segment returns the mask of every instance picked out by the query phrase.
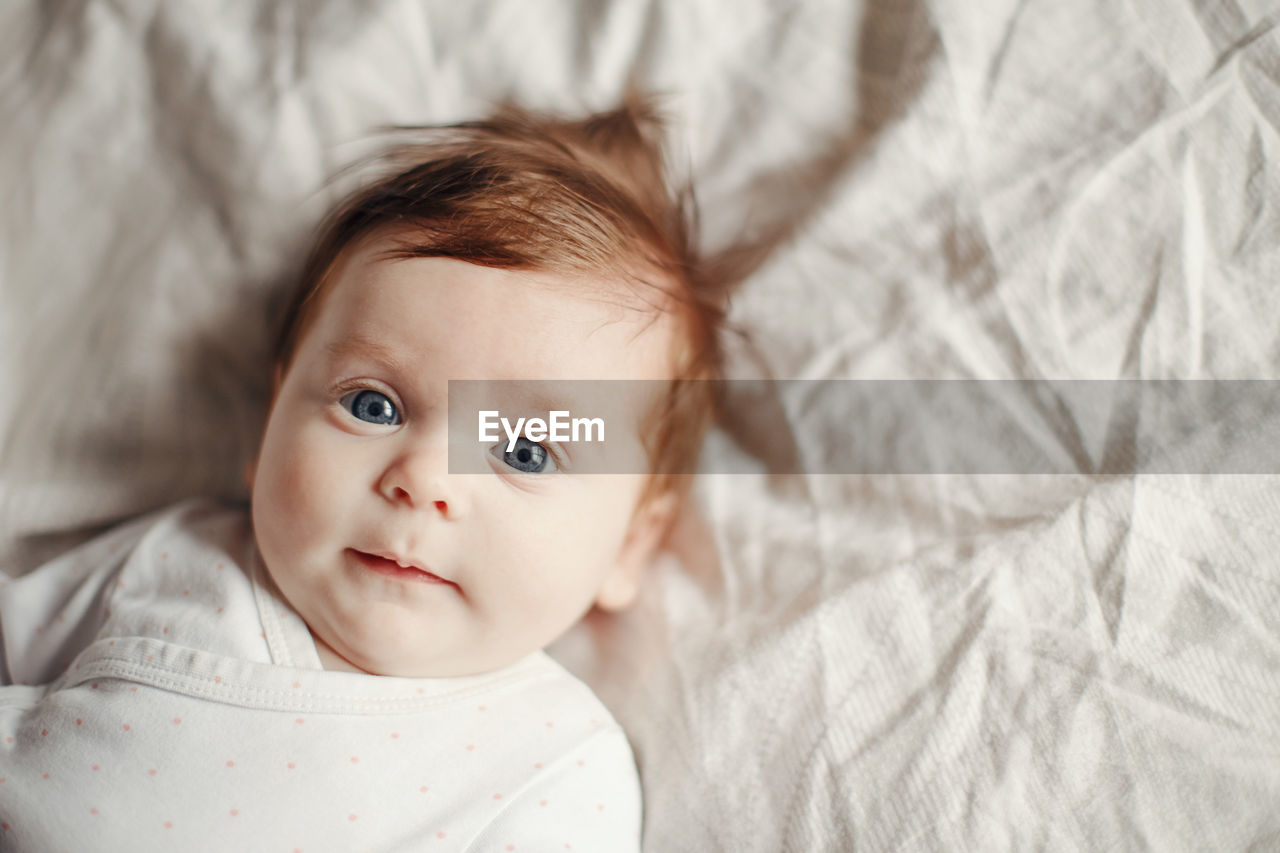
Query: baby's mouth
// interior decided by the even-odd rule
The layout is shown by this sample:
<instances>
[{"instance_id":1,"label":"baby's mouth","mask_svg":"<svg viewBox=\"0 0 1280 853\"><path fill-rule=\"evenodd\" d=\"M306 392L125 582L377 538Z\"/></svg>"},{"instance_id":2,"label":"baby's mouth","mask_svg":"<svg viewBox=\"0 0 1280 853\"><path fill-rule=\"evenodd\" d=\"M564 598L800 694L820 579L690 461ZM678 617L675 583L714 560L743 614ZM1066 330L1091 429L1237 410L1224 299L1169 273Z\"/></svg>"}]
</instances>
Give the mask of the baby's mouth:
<instances>
[{"instance_id":1,"label":"baby's mouth","mask_svg":"<svg viewBox=\"0 0 1280 853\"><path fill-rule=\"evenodd\" d=\"M347 552L355 562L365 568L388 577L408 582L451 585L457 587L454 583L438 576L424 568L413 564L404 564L395 558L348 548Z\"/></svg>"}]
</instances>

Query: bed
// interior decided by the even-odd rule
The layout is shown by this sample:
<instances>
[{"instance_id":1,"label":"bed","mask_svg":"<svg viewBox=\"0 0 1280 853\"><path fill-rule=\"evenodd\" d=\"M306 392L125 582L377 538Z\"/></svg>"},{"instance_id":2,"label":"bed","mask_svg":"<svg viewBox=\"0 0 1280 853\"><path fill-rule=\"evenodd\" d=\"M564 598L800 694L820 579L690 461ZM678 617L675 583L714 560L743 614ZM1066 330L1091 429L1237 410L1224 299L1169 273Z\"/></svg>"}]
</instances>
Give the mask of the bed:
<instances>
[{"instance_id":1,"label":"bed","mask_svg":"<svg viewBox=\"0 0 1280 853\"><path fill-rule=\"evenodd\" d=\"M774 247L734 296L730 376L745 380L1275 380L1280 369L1280 195L1272 165L1280 160L1280 8L1251 0L993 0L984 4L921 0L469 2L158 3L153 0L31 0L0 7L0 567L17 575L106 525L195 494L244 499L242 474L266 415L269 320L318 216L345 188L340 169L368 151L377 127L476 118L500 100L571 112L612 105L631 84L666 93L673 151L698 188L707 247L755 237ZM830 474L805 451L844 427L816 416L777 420L750 395L734 396L707 446L692 505L636 607L620 618L588 618L552 651L595 687L630 733L643 779L645 851L1280 850L1280 479L1274 466L1119 473L1088 465L1051 471ZM894 457L892 430L863 453ZM1280 433L1266 420L1250 433L1273 446Z\"/></svg>"}]
</instances>

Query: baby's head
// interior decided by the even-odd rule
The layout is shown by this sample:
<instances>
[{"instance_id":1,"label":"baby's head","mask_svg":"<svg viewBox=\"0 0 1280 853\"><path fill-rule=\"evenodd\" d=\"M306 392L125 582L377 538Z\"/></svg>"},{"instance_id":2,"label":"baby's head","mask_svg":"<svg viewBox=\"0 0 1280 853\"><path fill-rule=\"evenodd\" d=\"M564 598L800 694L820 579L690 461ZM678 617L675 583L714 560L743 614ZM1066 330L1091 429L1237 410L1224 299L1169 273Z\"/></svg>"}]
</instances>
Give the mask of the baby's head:
<instances>
[{"instance_id":1,"label":"baby's head","mask_svg":"<svg viewBox=\"0 0 1280 853\"><path fill-rule=\"evenodd\" d=\"M286 313L276 351L276 382L270 415L251 480L254 528L259 550L275 583L308 624L327 668L349 668L385 675L439 677L480 673L504 666L552 642L594 605L613 610L629 605L679 502L712 410L710 379L718 374L722 301L695 254L685 198L669 189L652 110L635 101L616 111L573 122L507 109L492 120L433 129L425 142L399 147L389 157L397 172L349 197L327 220ZM525 441L511 454L504 439L489 457L495 475L450 474L447 401L448 379L663 380L635 385L664 389L624 424L609 423L611 446L631 442L649 461L647 473L575 475L563 449Z\"/></svg>"}]
</instances>

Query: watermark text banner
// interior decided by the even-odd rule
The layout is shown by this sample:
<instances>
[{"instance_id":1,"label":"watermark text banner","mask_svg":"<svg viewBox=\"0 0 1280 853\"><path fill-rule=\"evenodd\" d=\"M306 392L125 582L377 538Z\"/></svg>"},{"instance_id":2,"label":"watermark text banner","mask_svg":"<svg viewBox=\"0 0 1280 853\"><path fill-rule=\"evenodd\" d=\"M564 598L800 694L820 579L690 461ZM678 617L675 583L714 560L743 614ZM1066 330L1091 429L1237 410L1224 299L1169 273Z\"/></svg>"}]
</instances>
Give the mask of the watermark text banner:
<instances>
[{"instance_id":1,"label":"watermark text banner","mask_svg":"<svg viewBox=\"0 0 1280 853\"><path fill-rule=\"evenodd\" d=\"M1280 474L1280 380L726 380L704 383L720 407L719 426L735 452L708 453L676 473L877 474ZM457 473L489 471L510 445L509 431L497 430L503 452L478 434L482 411L507 418L507 426L549 421L559 411L559 423L601 422L603 440L562 441L554 450L574 457L564 468L581 473L647 473L664 431L683 428L663 410L670 384L665 382L589 380L539 381L450 381L449 386L450 471Z\"/></svg>"}]
</instances>

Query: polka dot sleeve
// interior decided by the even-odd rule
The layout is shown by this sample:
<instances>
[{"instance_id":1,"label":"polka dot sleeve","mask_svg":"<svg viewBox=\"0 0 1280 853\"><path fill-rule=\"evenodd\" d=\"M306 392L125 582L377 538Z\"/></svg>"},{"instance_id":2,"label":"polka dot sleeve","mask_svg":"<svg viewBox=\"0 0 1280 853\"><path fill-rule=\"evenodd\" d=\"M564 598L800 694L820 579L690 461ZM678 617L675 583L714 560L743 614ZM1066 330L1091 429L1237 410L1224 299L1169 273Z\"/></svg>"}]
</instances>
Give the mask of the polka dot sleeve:
<instances>
[{"instance_id":1,"label":"polka dot sleeve","mask_svg":"<svg viewBox=\"0 0 1280 853\"><path fill-rule=\"evenodd\" d=\"M141 536L149 519L125 525L88 542L17 579L4 579L0 584L0 647L3 663L0 684L39 685L49 683L58 677L77 654L92 640L107 615L107 601L111 585L129 551Z\"/></svg>"},{"instance_id":2,"label":"polka dot sleeve","mask_svg":"<svg viewBox=\"0 0 1280 853\"><path fill-rule=\"evenodd\" d=\"M465 848L466 853L548 853L552 851L606 851L620 853L640 850L641 791L632 753L621 730L615 729L600 732L555 762L513 797L508 804Z\"/></svg>"}]
</instances>

